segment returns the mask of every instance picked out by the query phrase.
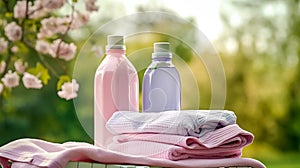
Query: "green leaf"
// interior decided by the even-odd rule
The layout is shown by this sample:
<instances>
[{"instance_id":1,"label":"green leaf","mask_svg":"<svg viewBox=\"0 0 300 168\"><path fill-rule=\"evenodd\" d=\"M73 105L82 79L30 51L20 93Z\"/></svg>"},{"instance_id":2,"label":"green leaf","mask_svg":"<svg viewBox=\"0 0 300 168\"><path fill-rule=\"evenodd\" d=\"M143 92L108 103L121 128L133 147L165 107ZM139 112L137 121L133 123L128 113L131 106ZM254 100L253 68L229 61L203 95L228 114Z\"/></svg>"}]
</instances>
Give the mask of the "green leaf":
<instances>
[{"instance_id":1,"label":"green leaf","mask_svg":"<svg viewBox=\"0 0 300 168\"><path fill-rule=\"evenodd\" d=\"M60 75L59 81L57 83L57 90L60 90L62 85L66 82L71 82L71 78L69 76L65 75L61 76Z\"/></svg>"},{"instance_id":2,"label":"green leaf","mask_svg":"<svg viewBox=\"0 0 300 168\"><path fill-rule=\"evenodd\" d=\"M5 15L6 18L10 18L13 17L13 13L9 12L6 12Z\"/></svg>"},{"instance_id":3,"label":"green leaf","mask_svg":"<svg viewBox=\"0 0 300 168\"><path fill-rule=\"evenodd\" d=\"M8 99L11 93L11 88L4 87L3 92L2 90L2 95L4 99Z\"/></svg>"},{"instance_id":4,"label":"green leaf","mask_svg":"<svg viewBox=\"0 0 300 168\"><path fill-rule=\"evenodd\" d=\"M10 11L13 11L15 5L17 0L9 0L8 2L8 6Z\"/></svg>"},{"instance_id":5,"label":"green leaf","mask_svg":"<svg viewBox=\"0 0 300 168\"><path fill-rule=\"evenodd\" d=\"M48 81L50 78L50 76L48 72L48 68L47 70L43 65L38 62L36 66L37 67L31 68L27 71L27 72L36 76L41 80L44 85L47 85Z\"/></svg>"}]
</instances>

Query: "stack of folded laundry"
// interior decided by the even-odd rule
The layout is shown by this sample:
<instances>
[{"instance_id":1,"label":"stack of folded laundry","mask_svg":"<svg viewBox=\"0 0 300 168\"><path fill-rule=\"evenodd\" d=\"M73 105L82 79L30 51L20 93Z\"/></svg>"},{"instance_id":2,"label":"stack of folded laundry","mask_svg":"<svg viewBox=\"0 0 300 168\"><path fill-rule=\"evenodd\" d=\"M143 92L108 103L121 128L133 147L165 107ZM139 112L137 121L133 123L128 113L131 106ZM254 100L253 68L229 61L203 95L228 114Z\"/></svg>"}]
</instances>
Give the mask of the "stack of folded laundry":
<instances>
[{"instance_id":1,"label":"stack of folded laundry","mask_svg":"<svg viewBox=\"0 0 300 168\"><path fill-rule=\"evenodd\" d=\"M157 113L137 113L125 111L121 111L114 113L106 125L107 129L114 135L112 143L108 145L108 149L118 152L138 156L145 156L155 158L160 158L172 160L180 160L192 158L196 159L208 159L229 158L240 157L242 154L242 148L252 142L254 137L253 134L242 129L236 124L236 116L232 111L222 110L184 110L182 111L168 111Z\"/></svg>"},{"instance_id":2,"label":"stack of folded laundry","mask_svg":"<svg viewBox=\"0 0 300 168\"><path fill-rule=\"evenodd\" d=\"M82 142L76 142L54 143L39 139L24 138L13 141L0 147L0 167L7 168L36 168L40 167L57 168L64 168L69 163L79 163L88 162L91 167L103 166L97 163L113 165L115 164L130 165L143 165L163 167L194 168L244 167L265 168L263 164L255 159L247 158L241 158L242 148L253 141L253 135L239 127L236 123L236 117L234 113L230 111L218 110L192 110L190 111L169 111L157 113L142 113L121 111L114 114L107 123L108 130L114 135L113 140L109 145L107 149Z\"/></svg>"}]
</instances>

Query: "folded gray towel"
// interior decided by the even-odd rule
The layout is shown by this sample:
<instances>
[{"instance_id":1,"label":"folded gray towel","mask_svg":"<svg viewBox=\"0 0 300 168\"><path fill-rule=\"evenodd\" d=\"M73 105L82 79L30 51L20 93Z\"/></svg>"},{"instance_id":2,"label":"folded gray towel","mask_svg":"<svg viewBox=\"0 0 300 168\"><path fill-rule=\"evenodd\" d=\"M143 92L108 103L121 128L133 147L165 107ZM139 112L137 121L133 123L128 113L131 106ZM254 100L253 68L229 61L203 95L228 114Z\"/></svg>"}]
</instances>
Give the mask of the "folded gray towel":
<instances>
[{"instance_id":1,"label":"folded gray towel","mask_svg":"<svg viewBox=\"0 0 300 168\"><path fill-rule=\"evenodd\" d=\"M233 111L223 110L184 110L182 111L173 111L138 113L139 112L121 111L115 112L106 124L106 128L113 134L134 133L158 133L178 135L200 137L207 133L219 128L236 123L236 116Z\"/></svg>"}]
</instances>

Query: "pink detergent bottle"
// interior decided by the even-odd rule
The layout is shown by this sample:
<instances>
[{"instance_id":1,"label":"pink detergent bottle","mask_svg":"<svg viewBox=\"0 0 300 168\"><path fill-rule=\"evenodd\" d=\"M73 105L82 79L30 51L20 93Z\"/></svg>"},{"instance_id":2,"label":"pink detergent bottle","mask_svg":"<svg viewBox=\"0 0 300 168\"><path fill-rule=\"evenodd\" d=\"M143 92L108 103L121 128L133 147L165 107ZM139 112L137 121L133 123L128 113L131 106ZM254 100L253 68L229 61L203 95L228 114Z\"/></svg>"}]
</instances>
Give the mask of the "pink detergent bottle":
<instances>
[{"instance_id":1,"label":"pink detergent bottle","mask_svg":"<svg viewBox=\"0 0 300 168\"><path fill-rule=\"evenodd\" d=\"M126 47L124 43L124 37L111 35L112 36L108 36L106 50L106 56L99 66L96 72L94 80L94 144L105 148L111 142L112 136L105 127L105 125L108 120L114 112L123 110L130 111L139 111L139 90L138 85L139 85L137 73L134 67L129 60L125 56L126 51Z\"/></svg>"}]
</instances>

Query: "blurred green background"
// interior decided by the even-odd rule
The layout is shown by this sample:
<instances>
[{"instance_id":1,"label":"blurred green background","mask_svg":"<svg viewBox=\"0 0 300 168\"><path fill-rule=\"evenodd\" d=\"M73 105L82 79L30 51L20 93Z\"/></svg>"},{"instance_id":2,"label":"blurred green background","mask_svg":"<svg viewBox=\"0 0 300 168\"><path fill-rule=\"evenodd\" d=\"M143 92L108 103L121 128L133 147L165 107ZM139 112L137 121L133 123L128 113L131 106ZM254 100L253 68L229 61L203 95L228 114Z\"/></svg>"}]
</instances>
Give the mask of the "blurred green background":
<instances>
[{"instance_id":1,"label":"blurred green background","mask_svg":"<svg viewBox=\"0 0 300 168\"><path fill-rule=\"evenodd\" d=\"M300 4L299 0L273 1L244 0L238 1L228 0L230 1L222 1L216 6L221 23L221 31L214 39L209 39L215 47L223 64L224 71L226 76L226 100L224 108L235 112L238 118L238 124L255 135L254 143L244 149L243 156L261 160L268 167L277 168L294 168L300 166L300 53ZM92 115L93 94L92 81L96 66L89 66L99 64L102 59L90 53L86 59L80 57L73 63L80 69L74 72L74 77L88 77L89 84L85 85L80 83L80 95L74 102L59 99L56 93L56 79L50 79L48 86L40 90L28 90L22 87L13 90L11 97L6 100L1 98L0 115L0 146L13 140L25 137L38 138L54 142L79 141L94 142L86 131L86 127L91 128L93 123L89 122L85 125L76 117L87 116L87 122ZM146 65L150 63L151 48L154 41L171 41L173 45L174 56L174 63L179 69L182 80L182 95L183 109L197 108L202 109L210 108L211 98L211 83L205 64L184 42L162 34L149 34L145 33L128 38L128 56L135 66ZM101 33L85 43L88 37L102 25L112 20L126 15L126 1L122 2L117 1L99 1L100 11L92 17L92 21L84 28L70 33L70 37L79 47L95 45L104 46L106 38ZM195 26L201 31L201 25L197 25L197 16L184 16L175 9L157 1L143 1L143 4L133 5L135 11L164 11L186 19L190 24L180 24L171 30L177 32L193 41L195 37ZM166 22L149 22L148 26L160 29L171 29ZM145 66L138 68L141 83ZM136 58L139 54L148 55L144 60ZM143 26L145 18L141 18L141 23L136 23L136 26ZM180 8L189 8L189 4L185 5ZM199 4L205 7L205 1ZM136 53L140 48L145 49Z\"/></svg>"}]
</instances>

